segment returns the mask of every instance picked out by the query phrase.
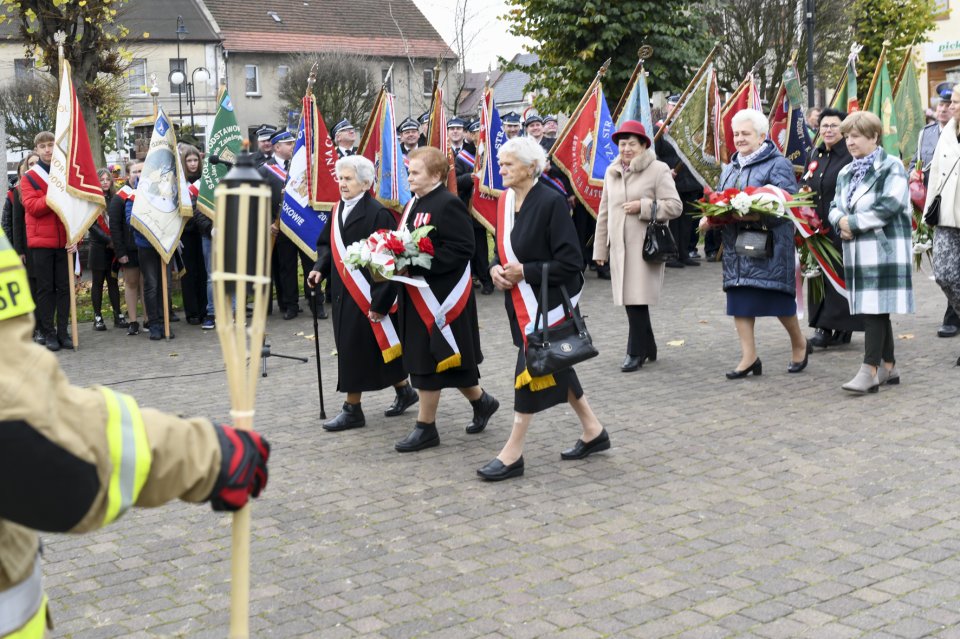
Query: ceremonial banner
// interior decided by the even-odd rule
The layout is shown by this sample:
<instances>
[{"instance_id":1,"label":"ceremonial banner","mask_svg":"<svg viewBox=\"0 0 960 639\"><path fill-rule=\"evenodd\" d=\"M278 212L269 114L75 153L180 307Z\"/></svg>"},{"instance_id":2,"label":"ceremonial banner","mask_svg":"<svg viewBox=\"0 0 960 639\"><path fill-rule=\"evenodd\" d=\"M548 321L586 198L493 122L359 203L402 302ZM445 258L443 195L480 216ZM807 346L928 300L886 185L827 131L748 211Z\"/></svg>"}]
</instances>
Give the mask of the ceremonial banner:
<instances>
[{"instance_id":1,"label":"ceremonial banner","mask_svg":"<svg viewBox=\"0 0 960 639\"><path fill-rule=\"evenodd\" d=\"M78 243L106 206L104 197L90 149L86 127L72 83L70 63L62 58L61 63L60 91L57 107L54 148L50 166L46 202L49 207L56 212L65 227L68 245Z\"/></svg>"},{"instance_id":2,"label":"ceremonial banner","mask_svg":"<svg viewBox=\"0 0 960 639\"><path fill-rule=\"evenodd\" d=\"M888 154L899 157L900 151L900 140L897 117L894 106L893 90L886 57L886 48L882 52L875 71L873 91L868 96L864 108L878 116L882 124L882 132L879 143Z\"/></svg>"},{"instance_id":3,"label":"ceremonial banner","mask_svg":"<svg viewBox=\"0 0 960 639\"><path fill-rule=\"evenodd\" d=\"M338 159L335 144L317 107L313 95L309 96L310 106L304 105L304 117L309 110L310 118L306 123L308 134L306 138L309 162L307 169L309 184L310 204L313 209L330 212L341 200L335 166Z\"/></svg>"},{"instance_id":4,"label":"ceremonial banner","mask_svg":"<svg viewBox=\"0 0 960 639\"><path fill-rule=\"evenodd\" d=\"M719 162L720 146L719 124L720 118L719 92L717 87L716 76L712 63L710 63L690 91L686 100L676 107L675 114L663 138L675 148L680 158L701 185L713 187L719 179L721 166Z\"/></svg>"},{"instance_id":5,"label":"ceremonial banner","mask_svg":"<svg viewBox=\"0 0 960 639\"><path fill-rule=\"evenodd\" d=\"M216 155L228 162L234 163L238 155L242 150L243 135L238 125L231 99L226 89L222 89L218 98L218 106L207 143L207 156ZM225 164L213 164L208 161L203 163L202 173L198 184L197 205L199 210L213 220L215 213L215 203L214 192L220 181L229 169Z\"/></svg>"},{"instance_id":6,"label":"ceremonial banner","mask_svg":"<svg viewBox=\"0 0 960 639\"><path fill-rule=\"evenodd\" d=\"M859 110L859 103L857 95L857 80L855 64L856 60L856 53L851 53L843 75L830 104L831 108L837 109L850 113Z\"/></svg>"},{"instance_id":7,"label":"ceremonial banner","mask_svg":"<svg viewBox=\"0 0 960 639\"><path fill-rule=\"evenodd\" d=\"M471 214L489 231L494 232L497 222L497 205L499 197L504 189L497 154L500 147L506 140L499 113L496 107L493 90L488 87L484 91L484 97L481 104L480 129L477 139L477 152L475 170L473 176L474 187L471 202Z\"/></svg>"},{"instance_id":8,"label":"ceremonial banner","mask_svg":"<svg viewBox=\"0 0 960 639\"><path fill-rule=\"evenodd\" d=\"M912 49L908 49L895 91L893 106L898 125L900 157L906 160L913 158L916 151L920 133L925 125L925 117L923 103L921 98L916 70L913 60Z\"/></svg>"},{"instance_id":9,"label":"ceremonial banner","mask_svg":"<svg viewBox=\"0 0 960 639\"><path fill-rule=\"evenodd\" d=\"M772 107L769 118L771 139L780 151L793 165L798 175L805 171L812 146L802 107L802 91L795 66L789 65L784 73L782 83Z\"/></svg>"},{"instance_id":10,"label":"ceremonial banner","mask_svg":"<svg viewBox=\"0 0 960 639\"><path fill-rule=\"evenodd\" d=\"M721 109L720 123L721 139L720 159L721 163L728 163L731 157L736 151L734 144L732 122L733 117L738 112L745 109L755 109L761 112L763 111L761 98L752 74L748 74Z\"/></svg>"},{"instance_id":11,"label":"ceremonial banner","mask_svg":"<svg viewBox=\"0 0 960 639\"><path fill-rule=\"evenodd\" d=\"M572 116L560 137L556 140L551 150L554 165L569 177L574 193L592 215L596 217L602 192L604 172L619 153L617 146L612 140L614 126L603 91L601 82L597 81L592 85L586 98Z\"/></svg>"},{"instance_id":12,"label":"ceremonial banner","mask_svg":"<svg viewBox=\"0 0 960 639\"><path fill-rule=\"evenodd\" d=\"M314 260L317 260L316 247L317 241L329 218L329 209L325 211L316 211L311 206L310 166L312 162L310 150L314 147L313 125L316 108L313 98L308 96L302 99L302 113L297 137L287 176L279 217L281 230L289 239Z\"/></svg>"},{"instance_id":13,"label":"ceremonial banner","mask_svg":"<svg viewBox=\"0 0 960 639\"><path fill-rule=\"evenodd\" d=\"M376 198L385 206L399 213L411 199L406 167L403 162L399 139L396 129L397 125L394 104L394 97L382 88L364 133L358 152L375 164L376 171L373 192Z\"/></svg>"},{"instance_id":14,"label":"ceremonial banner","mask_svg":"<svg viewBox=\"0 0 960 639\"><path fill-rule=\"evenodd\" d=\"M627 87L628 95L616 124L617 128L622 127L623 123L629 120L640 121L649 135L653 134L653 124L646 75L641 66L631 85Z\"/></svg>"},{"instance_id":15,"label":"ceremonial banner","mask_svg":"<svg viewBox=\"0 0 960 639\"><path fill-rule=\"evenodd\" d=\"M449 147L447 137L447 127L445 110L443 104L443 91L439 84L435 82L434 91L430 109L428 127L426 137L426 146L432 146L446 153Z\"/></svg>"},{"instance_id":16,"label":"ceremonial banner","mask_svg":"<svg viewBox=\"0 0 960 639\"><path fill-rule=\"evenodd\" d=\"M137 189L131 216L131 224L140 231L161 256L164 263L169 263L179 244L180 236L188 218L192 216L192 204L188 193L189 189L182 165L173 128L163 110L160 106Z\"/></svg>"}]
</instances>

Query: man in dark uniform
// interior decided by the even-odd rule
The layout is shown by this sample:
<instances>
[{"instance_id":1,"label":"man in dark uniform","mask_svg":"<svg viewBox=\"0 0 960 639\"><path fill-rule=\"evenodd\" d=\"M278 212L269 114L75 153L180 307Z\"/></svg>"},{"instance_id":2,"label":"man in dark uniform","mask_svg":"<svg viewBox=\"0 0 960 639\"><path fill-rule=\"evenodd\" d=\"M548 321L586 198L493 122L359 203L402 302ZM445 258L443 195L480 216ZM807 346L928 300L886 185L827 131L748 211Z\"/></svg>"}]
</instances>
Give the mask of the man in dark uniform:
<instances>
[{"instance_id":1,"label":"man in dark uniform","mask_svg":"<svg viewBox=\"0 0 960 639\"><path fill-rule=\"evenodd\" d=\"M418 131L419 135L418 140L418 146L426 146L427 142L426 136L428 132L429 126L430 112L425 112L418 117Z\"/></svg>"},{"instance_id":2,"label":"man in dark uniform","mask_svg":"<svg viewBox=\"0 0 960 639\"><path fill-rule=\"evenodd\" d=\"M279 310L284 313L284 320L296 319L299 309L298 272L297 267L298 247L279 230L279 217L282 206L283 194L295 142L293 135L288 131L284 130L274 134L271 140L274 155L258 169L267 182L271 190L272 216L273 222L271 229L275 242L271 257L272 263L272 273Z\"/></svg>"},{"instance_id":3,"label":"man in dark uniform","mask_svg":"<svg viewBox=\"0 0 960 639\"><path fill-rule=\"evenodd\" d=\"M912 174L914 178L922 176L924 185L928 184L930 168L941 132L951 118L950 107L954 83L944 82L937 85L936 91L939 96L939 100L935 113L935 121L923 128L919 137L917 150L910 165L915 168ZM960 331L960 318L948 303L942 324L936 333L941 337L955 337ZM929 198L935 195L927 193Z\"/></svg>"},{"instance_id":4,"label":"man in dark uniform","mask_svg":"<svg viewBox=\"0 0 960 639\"><path fill-rule=\"evenodd\" d=\"M259 167L266 163L273 155L273 147L270 139L276 134L276 128L268 124L263 124L256 132L258 144L258 151L254 153L255 166Z\"/></svg>"},{"instance_id":5,"label":"man in dark uniform","mask_svg":"<svg viewBox=\"0 0 960 639\"><path fill-rule=\"evenodd\" d=\"M543 129L544 137L548 139L555 139L559 132L558 118L554 115L548 115L543 117Z\"/></svg>"},{"instance_id":6,"label":"man in dark uniform","mask_svg":"<svg viewBox=\"0 0 960 639\"><path fill-rule=\"evenodd\" d=\"M524 122L525 135L531 138L541 145L544 137L543 128L543 120L541 116L537 114L529 115Z\"/></svg>"},{"instance_id":7,"label":"man in dark uniform","mask_svg":"<svg viewBox=\"0 0 960 639\"><path fill-rule=\"evenodd\" d=\"M419 129L419 122L409 117L400 123L398 127L398 132L400 136L402 154L406 156L421 145Z\"/></svg>"},{"instance_id":8,"label":"man in dark uniform","mask_svg":"<svg viewBox=\"0 0 960 639\"><path fill-rule=\"evenodd\" d=\"M456 117L447 121L447 133L449 145L454 157L458 194L469 212L473 186L472 175L475 169L475 147L464 140L465 121ZM474 254L471 260L474 288L481 286L481 295L491 295L494 288L489 272L489 255L488 232L483 225L471 216L474 235Z\"/></svg>"},{"instance_id":9,"label":"man in dark uniform","mask_svg":"<svg viewBox=\"0 0 960 639\"><path fill-rule=\"evenodd\" d=\"M509 140L518 136L521 130L521 117L518 113L511 111L501 116L501 120L504 132Z\"/></svg>"},{"instance_id":10,"label":"man in dark uniform","mask_svg":"<svg viewBox=\"0 0 960 639\"><path fill-rule=\"evenodd\" d=\"M343 119L334 126L332 132L333 141L335 142L338 159L356 154L356 132L355 128L347 119Z\"/></svg>"},{"instance_id":11,"label":"man in dark uniform","mask_svg":"<svg viewBox=\"0 0 960 639\"><path fill-rule=\"evenodd\" d=\"M470 145L473 149L472 153L475 153L476 143L476 137L480 130L480 123L478 119L474 119L469 121L466 127L465 138L465 145Z\"/></svg>"},{"instance_id":12,"label":"man in dark uniform","mask_svg":"<svg viewBox=\"0 0 960 639\"><path fill-rule=\"evenodd\" d=\"M678 193L683 204L683 213L677 218L670 220L669 225L678 247L678 259L669 261L665 265L672 268L682 268L686 266L697 267L701 264L690 255L689 248L694 227L692 216L699 212L694 202L703 197L703 187L693 176L681 160L674 147L662 137L655 142L654 148L657 158L668 165L672 169L672 173ZM654 131L659 130L660 126L655 126Z\"/></svg>"}]
</instances>

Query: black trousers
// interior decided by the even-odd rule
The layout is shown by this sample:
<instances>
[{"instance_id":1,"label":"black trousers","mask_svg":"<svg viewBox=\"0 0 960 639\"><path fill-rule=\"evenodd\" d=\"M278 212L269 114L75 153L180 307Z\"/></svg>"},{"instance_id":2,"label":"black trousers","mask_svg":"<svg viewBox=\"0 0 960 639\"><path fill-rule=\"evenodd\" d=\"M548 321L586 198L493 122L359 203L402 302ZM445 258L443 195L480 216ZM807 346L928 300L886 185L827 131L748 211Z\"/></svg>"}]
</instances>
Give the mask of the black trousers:
<instances>
[{"instance_id":1,"label":"black trousers","mask_svg":"<svg viewBox=\"0 0 960 639\"><path fill-rule=\"evenodd\" d=\"M181 237L183 248L181 252L186 272L181 281L184 314L189 318L203 318L206 314L207 300L206 289L207 277L200 234L184 232Z\"/></svg>"},{"instance_id":2,"label":"black trousers","mask_svg":"<svg viewBox=\"0 0 960 639\"><path fill-rule=\"evenodd\" d=\"M627 354L633 357L646 358L646 357L655 358L657 353L657 348L651 324L648 305L626 305L626 310L629 328L627 347Z\"/></svg>"},{"instance_id":3,"label":"black trousers","mask_svg":"<svg viewBox=\"0 0 960 639\"><path fill-rule=\"evenodd\" d=\"M103 287L105 281L107 283L108 294L115 320L121 312L119 289L117 275L109 268L107 269L96 269L92 271L92 277L91 300L94 312L96 316L102 316L102 307Z\"/></svg>"},{"instance_id":4,"label":"black trousers","mask_svg":"<svg viewBox=\"0 0 960 639\"><path fill-rule=\"evenodd\" d=\"M865 330L865 348L864 363L873 366L880 366L882 361L890 363L895 363L893 333L889 314L881 314L877 315L863 315Z\"/></svg>"},{"instance_id":5,"label":"black trousers","mask_svg":"<svg viewBox=\"0 0 960 639\"><path fill-rule=\"evenodd\" d=\"M154 321L163 324L163 296L161 276L162 261L158 252L153 247L137 247L141 278L141 285L143 288L145 309L147 319L152 325Z\"/></svg>"},{"instance_id":6,"label":"black trousers","mask_svg":"<svg viewBox=\"0 0 960 639\"><path fill-rule=\"evenodd\" d=\"M698 239L693 231L694 225L692 215L699 211L693 203L702 196L702 192L683 192L679 194L683 205L683 213L677 218L670 220L669 226L678 248L680 261L688 259L690 251L696 250Z\"/></svg>"},{"instance_id":7,"label":"black trousers","mask_svg":"<svg viewBox=\"0 0 960 639\"><path fill-rule=\"evenodd\" d=\"M471 266L473 274L482 284L492 284L492 279L489 273L489 249L487 239L487 229L478 223L473 222L475 247L474 254L471 260Z\"/></svg>"},{"instance_id":8,"label":"black trousers","mask_svg":"<svg viewBox=\"0 0 960 639\"><path fill-rule=\"evenodd\" d=\"M66 249L34 248L28 253L32 266L31 273L36 279L36 296L37 324L42 335L47 336L55 334L59 337L66 337L69 318L69 294L68 257Z\"/></svg>"},{"instance_id":9,"label":"black trousers","mask_svg":"<svg viewBox=\"0 0 960 639\"><path fill-rule=\"evenodd\" d=\"M277 237L271 258L272 262L273 283L276 291L276 297L280 311L285 311L288 306L296 306L298 302L298 256L299 248L281 232Z\"/></svg>"},{"instance_id":10,"label":"black trousers","mask_svg":"<svg viewBox=\"0 0 960 639\"><path fill-rule=\"evenodd\" d=\"M944 315L943 322L941 322L945 325L949 325L954 326L960 328L960 317L951 305L948 303L946 311Z\"/></svg>"}]
</instances>

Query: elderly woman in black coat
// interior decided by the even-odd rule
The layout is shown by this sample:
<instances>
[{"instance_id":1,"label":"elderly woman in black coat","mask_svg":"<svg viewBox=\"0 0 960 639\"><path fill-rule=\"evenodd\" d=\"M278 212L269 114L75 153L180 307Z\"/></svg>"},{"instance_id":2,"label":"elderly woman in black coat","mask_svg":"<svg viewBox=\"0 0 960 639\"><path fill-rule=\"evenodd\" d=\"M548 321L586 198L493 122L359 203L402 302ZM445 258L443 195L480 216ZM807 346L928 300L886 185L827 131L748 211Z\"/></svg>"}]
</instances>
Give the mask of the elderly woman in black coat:
<instances>
[{"instance_id":1,"label":"elderly woman in black coat","mask_svg":"<svg viewBox=\"0 0 960 639\"><path fill-rule=\"evenodd\" d=\"M806 187L813 192L818 216L825 228L829 229L828 236L838 251L842 253L842 242L837 231L830 226L828 217L831 204L835 197L837 180L840 170L851 162L852 158L839 128L847 113L830 108L822 110L819 119L819 132L822 142L813 153L806 172L801 181L801 188ZM863 317L851 316L847 299L826 282L823 287L823 297L817 301L809 291L809 326L816 328L815 335L808 340L812 345L821 348L836 344L849 343L853 331L864 331ZM842 264L835 264L837 272L843 273Z\"/></svg>"},{"instance_id":2,"label":"elderly woman in black coat","mask_svg":"<svg viewBox=\"0 0 960 639\"><path fill-rule=\"evenodd\" d=\"M530 138L518 137L505 142L497 152L505 191L498 206L497 247L495 262L490 271L495 287L505 292L505 304L513 341L519 350L514 379L514 416L511 434L498 455L476 473L485 480L498 481L522 475L524 471L523 446L528 428L534 414L561 403L569 403L581 422L582 435L573 447L560 453L563 460L583 459L592 453L610 449L610 439L586 400L576 372L571 368L544 377L533 377L527 369L525 357L526 336L533 328L543 276L543 266L548 265L548 306L551 312L562 308L561 286L565 287L575 305L583 286L582 259L578 239L565 197L537 180L547 162L543 148Z\"/></svg>"},{"instance_id":3,"label":"elderly woman in black coat","mask_svg":"<svg viewBox=\"0 0 960 639\"><path fill-rule=\"evenodd\" d=\"M338 352L338 391L348 393L340 414L322 425L326 431L339 431L362 427L366 424L361 405L361 393L393 386L396 391L396 400L385 412L386 416L398 416L419 399L407 380L401 357L401 346L394 318L389 313L397 294L397 286L388 282L376 282L365 269L348 269L343 261L348 245L367 238L376 231L395 226L395 217L369 193L375 174L374 165L362 155L342 157L335 165L341 198L319 237L317 247L318 258L307 278L308 286L315 287L325 278L332 296L334 337Z\"/></svg>"}]
</instances>

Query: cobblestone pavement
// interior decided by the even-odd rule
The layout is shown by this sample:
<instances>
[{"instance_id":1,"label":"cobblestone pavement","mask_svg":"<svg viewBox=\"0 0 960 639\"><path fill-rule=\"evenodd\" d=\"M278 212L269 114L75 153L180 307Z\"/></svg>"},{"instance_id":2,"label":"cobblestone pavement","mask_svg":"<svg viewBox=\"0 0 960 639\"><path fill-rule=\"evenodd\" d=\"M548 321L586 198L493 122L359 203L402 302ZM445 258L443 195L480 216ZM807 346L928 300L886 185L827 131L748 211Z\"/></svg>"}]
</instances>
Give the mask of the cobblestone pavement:
<instances>
[{"instance_id":1,"label":"cobblestone pavement","mask_svg":"<svg viewBox=\"0 0 960 639\"><path fill-rule=\"evenodd\" d=\"M667 271L663 302L652 311L660 358L634 374L619 373L626 337L625 313L612 305L609 284L589 275L583 306L601 355L578 368L588 398L612 436L613 449L583 461L561 462L558 452L578 439L578 422L568 406L537 415L529 433L524 478L495 484L479 482L474 470L496 455L510 428L514 360L500 294L479 298L484 355L482 383L503 405L483 434L466 435L471 406L457 392L444 392L438 419L442 446L415 454L397 455L392 445L412 427L416 413L388 420L381 415L394 394L389 390L364 396L367 428L333 435L320 430L311 319L268 321L273 351L310 357L307 364L272 358L259 385L256 424L274 444L269 488L253 509L251 630L254 637L647 638L793 637L850 638L960 637L960 461L957 434L960 341L936 338L945 298L925 275L916 280L919 313L893 318L902 385L857 398L839 389L860 367L863 341L815 353L804 373L788 376L789 342L773 318L758 321L759 352L765 364L763 376L730 382L723 376L740 358L733 322L725 316L719 264ZM230 519L201 506L178 503L152 510L132 511L110 528L85 537L45 536L44 570L58 637L227 637L229 598ZM76 382L110 384L152 407L226 420L228 400L217 336L181 322L169 344L82 326L82 350L60 355L68 375ZM328 320L319 328L327 416L339 409L331 327Z\"/></svg>"}]
</instances>

